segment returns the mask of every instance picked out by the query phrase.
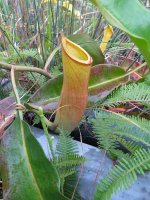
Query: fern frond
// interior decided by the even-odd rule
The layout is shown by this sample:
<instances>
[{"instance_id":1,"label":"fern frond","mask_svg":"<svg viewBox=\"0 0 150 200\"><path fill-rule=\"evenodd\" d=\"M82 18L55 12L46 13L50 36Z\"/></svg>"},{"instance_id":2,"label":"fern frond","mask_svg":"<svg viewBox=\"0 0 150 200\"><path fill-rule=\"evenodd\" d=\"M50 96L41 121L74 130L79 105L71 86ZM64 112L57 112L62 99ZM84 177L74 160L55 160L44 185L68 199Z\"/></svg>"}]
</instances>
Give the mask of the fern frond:
<instances>
[{"instance_id":1,"label":"fern frond","mask_svg":"<svg viewBox=\"0 0 150 200\"><path fill-rule=\"evenodd\" d=\"M120 188L121 190L124 188L126 189L130 187L133 182L137 179L137 175L141 174L144 175L144 171L150 169L150 150L146 151L145 149L141 149L137 151L136 150L134 157L130 157L126 159L122 159L119 163L119 164L113 167L112 169L104 179L100 181L100 182L97 187L94 200L110 200L113 193L116 193Z\"/></svg>"},{"instance_id":2,"label":"fern frond","mask_svg":"<svg viewBox=\"0 0 150 200\"><path fill-rule=\"evenodd\" d=\"M142 143L148 147L150 147L150 125L149 121L143 118L132 116L127 116L117 113L109 111L100 111L97 115L96 113L96 118L93 120L92 121L94 130L97 135L99 132L102 136L102 134L106 136L107 138L107 134L117 135L123 137L125 136L136 142L138 142Z\"/></svg>"},{"instance_id":3,"label":"fern frond","mask_svg":"<svg viewBox=\"0 0 150 200\"><path fill-rule=\"evenodd\" d=\"M19 53L13 52L10 56L6 57L5 56L5 61L9 62L13 62L11 61L15 62L26 59L31 58L39 62L40 65L43 65L43 63L42 59L39 54L38 54L36 50L32 49L26 49L24 50L18 50Z\"/></svg>"},{"instance_id":4,"label":"fern frond","mask_svg":"<svg viewBox=\"0 0 150 200\"><path fill-rule=\"evenodd\" d=\"M76 154L67 154L69 155L57 157L56 167L57 165L59 168L64 167L68 167L66 168L71 167L77 166L85 162L85 158L82 156L80 156Z\"/></svg>"},{"instance_id":5,"label":"fern frond","mask_svg":"<svg viewBox=\"0 0 150 200\"><path fill-rule=\"evenodd\" d=\"M58 156L56 159L55 163L54 163L57 169L60 179L61 189L62 193L70 199L71 199L73 194L75 195L73 199L79 200L80 199L78 193L77 195L77 191L74 192L74 188L76 184L78 171L78 167L82 164L84 163L85 159L83 156L78 155L78 147L76 142L71 138L70 134L62 130L61 129L61 134L59 135L58 142L56 148L56 152Z\"/></svg>"},{"instance_id":6,"label":"fern frond","mask_svg":"<svg viewBox=\"0 0 150 200\"><path fill-rule=\"evenodd\" d=\"M122 145L123 145L123 146L126 150L132 154L135 154L133 153L141 148L141 145L136 143L132 141L127 141L127 140L123 138L118 136L114 136L115 139Z\"/></svg>"},{"instance_id":7,"label":"fern frond","mask_svg":"<svg viewBox=\"0 0 150 200\"><path fill-rule=\"evenodd\" d=\"M99 148L102 148L103 149L108 153L113 149L117 148L118 144L116 138L115 140L111 131L111 129L107 131L107 134L106 131L101 129L97 123L98 123L95 119L93 122L93 128L95 135L98 140L98 144Z\"/></svg>"},{"instance_id":8,"label":"fern frond","mask_svg":"<svg viewBox=\"0 0 150 200\"><path fill-rule=\"evenodd\" d=\"M27 78L33 82L34 83L36 83L38 80L38 84L41 85L45 83L47 79L46 78L46 77L40 74L36 73L35 72L33 77L33 74L32 74L29 72L26 73Z\"/></svg>"},{"instance_id":9,"label":"fern frond","mask_svg":"<svg viewBox=\"0 0 150 200\"><path fill-rule=\"evenodd\" d=\"M141 103L147 106L150 106L150 98L149 85L143 82L141 83L134 83L127 85L123 85L119 88L114 90L106 99L104 103L102 104L103 106L112 107L117 106L123 103L129 102L133 101L131 102Z\"/></svg>"},{"instance_id":10,"label":"fern frond","mask_svg":"<svg viewBox=\"0 0 150 200\"><path fill-rule=\"evenodd\" d=\"M66 170L65 168L64 173L62 168L61 173L60 177L61 179L65 179L67 177L72 175L76 173L76 168L73 168L71 169Z\"/></svg>"},{"instance_id":11,"label":"fern frond","mask_svg":"<svg viewBox=\"0 0 150 200\"><path fill-rule=\"evenodd\" d=\"M70 176L67 176L65 180L64 187L63 191L65 195L66 196L70 199L77 200L81 200L81 198L77 191L77 188L76 191L75 188L75 186L77 182L77 176L74 174ZM74 193L74 189L75 191L75 192Z\"/></svg>"},{"instance_id":12,"label":"fern frond","mask_svg":"<svg viewBox=\"0 0 150 200\"><path fill-rule=\"evenodd\" d=\"M61 157L65 157L69 154L77 154L78 152L78 150L77 143L71 138L70 133L68 133L62 130L60 136L59 134L58 142L56 148L56 153L59 155L61 155Z\"/></svg>"},{"instance_id":13,"label":"fern frond","mask_svg":"<svg viewBox=\"0 0 150 200\"><path fill-rule=\"evenodd\" d=\"M123 144L121 143L123 139L123 137L121 141L121 138L119 136L115 135L112 134L111 129L107 133L107 135L105 131L101 130L98 129L100 128L96 128L95 124L95 120L91 120L93 121L93 128L95 135L98 140L98 145L101 150L101 148L104 149L106 151L110 158L114 160L115 159L119 159L125 157L126 159L126 154L128 157L128 154L124 153L123 151L118 149L120 144Z\"/></svg>"},{"instance_id":14,"label":"fern frond","mask_svg":"<svg viewBox=\"0 0 150 200\"><path fill-rule=\"evenodd\" d=\"M128 158L130 155L128 153L124 153L122 150L116 149L111 149L108 153L109 157L114 160L117 160L115 159L119 160L123 158Z\"/></svg>"}]
</instances>

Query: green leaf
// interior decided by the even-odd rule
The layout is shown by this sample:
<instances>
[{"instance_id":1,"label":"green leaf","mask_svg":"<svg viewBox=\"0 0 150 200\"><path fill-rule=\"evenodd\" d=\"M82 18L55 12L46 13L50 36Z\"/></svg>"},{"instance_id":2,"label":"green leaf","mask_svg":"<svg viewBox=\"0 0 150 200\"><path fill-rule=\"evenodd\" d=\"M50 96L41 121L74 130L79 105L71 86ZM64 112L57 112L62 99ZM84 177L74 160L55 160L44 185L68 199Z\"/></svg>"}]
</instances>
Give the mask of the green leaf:
<instances>
[{"instance_id":1,"label":"green leaf","mask_svg":"<svg viewBox=\"0 0 150 200\"><path fill-rule=\"evenodd\" d=\"M123 188L127 189L128 188L133 184L136 179L137 181L137 175L144 175L144 171L149 170L150 168L150 150L140 149L139 150L135 152L134 156L121 159L118 165L116 165L110 170L108 174L105 178L101 180L97 186L96 191L94 196L94 200L111 200L111 196L118 191L118 189L122 190Z\"/></svg>"},{"instance_id":2,"label":"green leaf","mask_svg":"<svg viewBox=\"0 0 150 200\"><path fill-rule=\"evenodd\" d=\"M79 45L85 50L87 51L92 58L93 60L93 66L98 64L102 64L106 61L105 60L104 56L97 42L94 40L88 35L84 33L79 33L81 34L76 34L69 37L68 39L69 39L73 42Z\"/></svg>"},{"instance_id":3,"label":"green leaf","mask_svg":"<svg viewBox=\"0 0 150 200\"><path fill-rule=\"evenodd\" d=\"M118 89L114 90L107 98L103 104L104 105L108 107L120 106L118 105L123 104L124 104L128 102L140 103L141 104L146 105L144 106L150 107L150 98L149 85L145 83L147 82L141 82L140 80L140 82L128 84L127 85L123 85Z\"/></svg>"},{"instance_id":4,"label":"green leaf","mask_svg":"<svg viewBox=\"0 0 150 200\"><path fill-rule=\"evenodd\" d=\"M17 117L11 126L7 130L1 142L1 150L3 161L1 163L4 194L4 200L54 200L67 199L59 193L59 180L57 172L52 163L46 158L42 149L40 145L37 141L32 134L30 129L28 125L18 117Z\"/></svg>"},{"instance_id":5,"label":"green leaf","mask_svg":"<svg viewBox=\"0 0 150 200\"><path fill-rule=\"evenodd\" d=\"M91 71L91 75L89 80L88 93L89 91L88 105L95 103L100 100L107 96L113 89L119 86L123 83L126 83L128 80L128 76L124 70L122 68L111 65L104 64L102 65L98 65L93 67Z\"/></svg>"},{"instance_id":6,"label":"green leaf","mask_svg":"<svg viewBox=\"0 0 150 200\"><path fill-rule=\"evenodd\" d=\"M115 26L127 33L139 49L145 58L146 62L147 61L148 65L150 65L150 35L149 37L150 29L150 11L143 6L139 1L139 0L110 0L91 0L100 10L105 19L114 26Z\"/></svg>"},{"instance_id":7,"label":"green leaf","mask_svg":"<svg viewBox=\"0 0 150 200\"><path fill-rule=\"evenodd\" d=\"M99 110L98 114L96 111L96 117L93 119L92 120L94 130L96 134L101 135L103 134L103 139L104 137L104 135L111 138L114 136L126 137L131 139L131 141L140 142L141 145L145 145L146 147L150 147L150 125L149 120L136 116L128 116L110 111L107 110L103 111ZM110 135L110 136L108 135L109 133ZM108 141L105 142L108 143Z\"/></svg>"},{"instance_id":8,"label":"green leaf","mask_svg":"<svg viewBox=\"0 0 150 200\"><path fill-rule=\"evenodd\" d=\"M88 89L89 95L88 104L89 106L97 101L102 98L108 95L111 91L113 89L120 85L121 83L125 83L127 81L128 75L126 75L125 71L119 67L114 66L110 65L98 65L91 68L91 73L89 81ZM58 108L58 101L60 96L63 80L63 74L60 74L59 76L55 78L50 80L38 90L36 92L30 99L30 102L36 105L42 106L45 111L47 112L51 112L54 110Z\"/></svg>"}]
</instances>

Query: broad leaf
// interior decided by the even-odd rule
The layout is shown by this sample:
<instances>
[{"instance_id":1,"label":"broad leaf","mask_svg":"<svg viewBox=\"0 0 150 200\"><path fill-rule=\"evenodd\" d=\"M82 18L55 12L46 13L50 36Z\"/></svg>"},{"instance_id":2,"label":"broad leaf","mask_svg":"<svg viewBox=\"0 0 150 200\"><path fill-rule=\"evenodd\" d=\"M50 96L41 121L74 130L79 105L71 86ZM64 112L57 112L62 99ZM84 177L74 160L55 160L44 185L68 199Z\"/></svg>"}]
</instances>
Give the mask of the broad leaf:
<instances>
[{"instance_id":1,"label":"broad leaf","mask_svg":"<svg viewBox=\"0 0 150 200\"><path fill-rule=\"evenodd\" d=\"M89 93L88 104L89 106L93 104L107 96L113 89L128 81L128 77L129 77L126 73L122 68L110 65L96 65L98 66L94 66L91 71L91 77L89 81L88 91Z\"/></svg>"},{"instance_id":2,"label":"broad leaf","mask_svg":"<svg viewBox=\"0 0 150 200\"><path fill-rule=\"evenodd\" d=\"M88 84L91 66L92 64L92 59L88 53L82 48L69 40L63 36L62 37L62 52L63 70L64 74L63 83L60 99L59 103L59 107L57 111L56 116L54 123L54 125L64 129L70 132L77 126L85 110L88 96Z\"/></svg>"},{"instance_id":3,"label":"broad leaf","mask_svg":"<svg viewBox=\"0 0 150 200\"><path fill-rule=\"evenodd\" d=\"M79 45L85 50L87 51L92 58L93 60L93 66L99 64L103 64L105 61L104 55L103 54L99 47L98 43L94 40L88 35L84 33L79 33L81 34L76 34L69 37L70 40Z\"/></svg>"},{"instance_id":4,"label":"broad leaf","mask_svg":"<svg viewBox=\"0 0 150 200\"><path fill-rule=\"evenodd\" d=\"M121 84L126 82L128 77L125 72L122 68L110 65L98 65L91 68L91 72L88 87L88 91L89 95L88 100L88 105L91 105L91 103L94 103L100 99L108 95L111 91L113 89ZM62 74L57 77L51 80L50 80L44 85L31 97L30 102L37 105L42 106L45 111L48 112L52 112L56 109L58 108L58 100L59 100L62 87L63 79L63 74Z\"/></svg>"},{"instance_id":5,"label":"broad leaf","mask_svg":"<svg viewBox=\"0 0 150 200\"><path fill-rule=\"evenodd\" d=\"M17 117L11 126L7 130L1 141L1 153L2 159L0 163L2 178L3 180L4 200L53 200L68 199L64 197L59 193L59 181L57 173L52 163L46 158L42 149L40 145L37 141L32 134L30 129L28 125L18 117Z\"/></svg>"},{"instance_id":6,"label":"broad leaf","mask_svg":"<svg viewBox=\"0 0 150 200\"><path fill-rule=\"evenodd\" d=\"M150 11L143 6L139 1L140 0L91 0L100 10L102 14L108 22L122 30L126 32L137 46L138 47L145 58L149 66L150 64L150 15Z\"/></svg>"}]
</instances>

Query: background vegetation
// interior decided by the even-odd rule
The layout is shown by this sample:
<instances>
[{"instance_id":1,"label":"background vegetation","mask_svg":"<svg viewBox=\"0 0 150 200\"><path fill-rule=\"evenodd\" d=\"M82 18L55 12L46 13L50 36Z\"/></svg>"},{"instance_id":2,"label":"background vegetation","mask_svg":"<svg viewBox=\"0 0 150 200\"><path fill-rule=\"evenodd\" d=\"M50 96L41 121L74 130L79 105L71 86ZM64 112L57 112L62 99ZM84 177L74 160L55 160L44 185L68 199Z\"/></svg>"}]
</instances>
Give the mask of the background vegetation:
<instances>
[{"instance_id":1,"label":"background vegetation","mask_svg":"<svg viewBox=\"0 0 150 200\"><path fill-rule=\"evenodd\" d=\"M149 70L146 65L136 72L132 71L143 64L145 60L139 50L127 35L118 28L113 27L113 34L108 43L104 54L106 63L121 67L129 75L128 80L128 84L117 84L121 87L113 87L114 90L108 95L89 106L88 113L88 118L83 117L81 124L88 123L92 124L93 130L92 135L97 138L98 146L114 160L117 160L117 164L104 179L98 184L94 199L111 199L111 195L116 192L119 188L123 187L127 188L136 180L137 174L141 174L150 169L150 127L149 123L150 111L149 107L150 103L149 85L150 81L149 75ZM99 11L92 3L87 0L70 0L66 2L59 0L0 0L0 62L9 63L20 66L29 66L36 67L43 69L47 66L50 73L53 79L63 72L60 45L60 32L68 37L77 33L86 33L94 39L99 46L101 44L104 34L104 29L108 24ZM80 197L75 192L75 188L77 173L76 167L81 165L85 160L82 156L78 156L78 152L75 144L67 132L62 132L52 159L52 164L54 164L60 183L60 191L65 197L77 199ZM34 72L19 72L17 78L17 84L20 97L29 97L37 91L42 85L48 81L47 77L38 74ZM0 69L0 100L8 96L14 96L10 79L10 73L4 69ZM105 73L103 79L107 73L106 78L110 80L113 86L114 80L112 68ZM145 5L148 9L150 5L150 0L144 0L140 2ZM120 144L124 147L126 151L119 149ZM37 117L34 122L39 123L40 119ZM110 85L104 85L109 90ZM92 112L92 119L89 117ZM30 148L30 143L26 145ZM38 152L40 147L36 147ZM70 152L69 156L67 152Z\"/></svg>"}]
</instances>

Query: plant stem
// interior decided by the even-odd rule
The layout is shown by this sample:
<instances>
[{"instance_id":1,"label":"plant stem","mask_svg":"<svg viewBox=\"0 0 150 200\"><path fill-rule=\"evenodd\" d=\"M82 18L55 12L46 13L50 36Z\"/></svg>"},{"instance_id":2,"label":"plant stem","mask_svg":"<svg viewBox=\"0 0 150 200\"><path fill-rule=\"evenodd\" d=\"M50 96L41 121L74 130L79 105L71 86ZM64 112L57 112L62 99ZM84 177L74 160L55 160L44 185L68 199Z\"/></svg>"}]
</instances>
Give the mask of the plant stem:
<instances>
[{"instance_id":1,"label":"plant stem","mask_svg":"<svg viewBox=\"0 0 150 200\"><path fill-rule=\"evenodd\" d=\"M40 106L38 109L39 113L39 115L42 125L43 129L48 141L49 146L52 156L52 157L54 164L56 159L55 158L55 153L53 148L52 143L54 139L54 137L50 137L48 131L47 126L45 120L44 113L43 115L43 110Z\"/></svg>"},{"instance_id":2,"label":"plant stem","mask_svg":"<svg viewBox=\"0 0 150 200\"><path fill-rule=\"evenodd\" d=\"M17 71L25 71L36 72L49 78L52 78L52 75L46 71L42 69L35 67L20 66L9 64L8 63L0 62L0 68L8 69L11 70L12 68L16 70Z\"/></svg>"},{"instance_id":3,"label":"plant stem","mask_svg":"<svg viewBox=\"0 0 150 200\"><path fill-rule=\"evenodd\" d=\"M19 96L17 89L15 78L15 69L13 68L11 68L11 79L13 90L15 95L16 101L18 105L22 105L21 104ZM21 110L18 110L18 113L21 120L23 120L23 114Z\"/></svg>"},{"instance_id":4,"label":"plant stem","mask_svg":"<svg viewBox=\"0 0 150 200\"><path fill-rule=\"evenodd\" d=\"M61 46L60 45L54 49L48 58L45 64L44 69L44 70L48 72L48 69L52 60L56 53L60 50Z\"/></svg>"}]
</instances>

